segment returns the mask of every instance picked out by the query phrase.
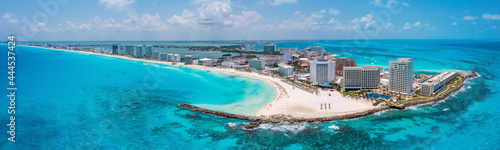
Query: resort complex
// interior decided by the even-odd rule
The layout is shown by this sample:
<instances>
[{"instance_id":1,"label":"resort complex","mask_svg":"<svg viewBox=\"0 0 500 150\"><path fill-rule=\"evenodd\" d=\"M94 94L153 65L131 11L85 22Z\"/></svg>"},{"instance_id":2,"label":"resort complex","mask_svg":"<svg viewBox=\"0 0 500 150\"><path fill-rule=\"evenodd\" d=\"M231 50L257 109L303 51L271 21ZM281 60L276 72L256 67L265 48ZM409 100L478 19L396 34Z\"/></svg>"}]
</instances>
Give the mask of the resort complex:
<instances>
[{"instance_id":1,"label":"resort complex","mask_svg":"<svg viewBox=\"0 0 500 150\"><path fill-rule=\"evenodd\" d=\"M340 57L336 58L338 54L328 53L322 45L309 46L303 49L295 47L280 47L276 52L276 45L272 43L265 43L262 50L253 49L251 45L241 45L214 49L225 49L234 48L230 51L239 51L240 55L233 56L224 54L221 58L196 58L191 55L184 55L168 53L157 49L166 46L156 45L121 45L117 44L111 45L109 50L96 51L91 48L70 47L57 45L43 46L52 48L96 54L100 54L114 57L189 67L191 68L209 70L253 78L264 81L273 86L276 91L276 98L251 116L217 111L187 104L183 104L179 106L210 114L227 117L253 121L258 122L247 128L253 128L266 121L278 122L285 120L292 122L302 121L309 122L349 119L370 115L376 112L389 109L403 109L408 106L437 101L445 98L453 92L461 88L465 79L476 76L475 72L444 72L438 75L414 74L414 58L399 58L393 61L388 61L388 70L383 69L379 66L358 66L353 58ZM247 54L243 55L247 51L261 56ZM193 52L199 49L192 47Z\"/></svg>"}]
</instances>

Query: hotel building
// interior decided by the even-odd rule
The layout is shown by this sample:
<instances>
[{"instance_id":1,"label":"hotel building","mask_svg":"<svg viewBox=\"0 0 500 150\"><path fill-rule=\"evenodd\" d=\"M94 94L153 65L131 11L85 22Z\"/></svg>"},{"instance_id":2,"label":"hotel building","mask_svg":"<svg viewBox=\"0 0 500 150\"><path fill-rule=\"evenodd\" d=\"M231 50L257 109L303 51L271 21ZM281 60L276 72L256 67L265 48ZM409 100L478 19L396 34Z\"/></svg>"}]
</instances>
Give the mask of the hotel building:
<instances>
[{"instance_id":1,"label":"hotel building","mask_svg":"<svg viewBox=\"0 0 500 150\"><path fill-rule=\"evenodd\" d=\"M121 46L116 44L115 44L113 45L112 46L112 54L117 55L121 54L120 53L120 50Z\"/></svg>"},{"instance_id":2,"label":"hotel building","mask_svg":"<svg viewBox=\"0 0 500 150\"><path fill-rule=\"evenodd\" d=\"M173 57L173 62L180 62L181 60L181 56L178 54L174 54Z\"/></svg>"},{"instance_id":3,"label":"hotel building","mask_svg":"<svg viewBox=\"0 0 500 150\"><path fill-rule=\"evenodd\" d=\"M331 82L335 80L335 61L329 60L319 59L317 60L311 61L309 62L310 70L310 80L311 84L316 85L329 85L330 83Z\"/></svg>"},{"instance_id":4,"label":"hotel building","mask_svg":"<svg viewBox=\"0 0 500 150\"><path fill-rule=\"evenodd\" d=\"M272 44L267 44L269 45L264 45L263 47L263 51L266 52L275 52L276 50L276 45Z\"/></svg>"},{"instance_id":5,"label":"hotel building","mask_svg":"<svg viewBox=\"0 0 500 150\"><path fill-rule=\"evenodd\" d=\"M283 74L285 77L292 76L293 74L293 67L285 64L279 64L278 67L279 72Z\"/></svg>"},{"instance_id":6,"label":"hotel building","mask_svg":"<svg viewBox=\"0 0 500 150\"><path fill-rule=\"evenodd\" d=\"M378 88L380 81L380 66L363 66L361 67L343 67L343 71L344 77L343 81L344 83L344 89L374 89Z\"/></svg>"},{"instance_id":7,"label":"hotel building","mask_svg":"<svg viewBox=\"0 0 500 150\"><path fill-rule=\"evenodd\" d=\"M136 45L138 46L135 46L135 50L133 54L135 56L133 57L139 58L143 58L144 54L144 46L140 45Z\"/></svg>"},{"instance_id":8,"label":"hotel building","mask_svg":"<svg viewBox=\"0 0 500 150\"><path fill-rule=\"evenodd\" d=\"M413 58L398 58L398 60L394 61L389 61L389 91L395 92L399 92L405 94L412 94L413 80Z\"/></svg>"},{"instance_id":9,"label":"hotel building","mask_svg":"<svg viewBox=\"0 0 500 150\"><path fill-rule=\"evenodd\" d=\"M251 68L258 69L262 69L264 68L264 64L263 60L249 60L249 67Z\"/></svg>"},{"instance_id":10,"label":"hotel building","mask_svg":"<svg viewBox=\"0 0 500 150\"><path fill-rule=\"evenodd\" d=\"M341 57L337 58L334 58L334 59L336 63L336 72L337 74L341 74L342 76L343 72L344 67L355 67L357 66L355 60Z\"/></svg>"},{"instance_id":11,"label":"hotel building","mask_svg":"<svg viewBox=\"0 0 500 150\"><path fill-rule=\"evenodd\" d=\"M308 51L311 52L316 52L319 56L323 56L326 52L323 46L318 46L320 45L316 46L308 47Z\"/></svg>"},{"instance_id":12,"label":"hotel building","mask_svg":"<svg viewBox=\"0 0 500 150\"><path fill-rule=\"evenodd\" d=\"M185 59L185 64L193 64L193 62L192 55L185 55L184 61Z\"/></svg>"},{"instance_id":13,"label":"hotel building","mask_svg":"<svg viewBox=\"0 0 500 150\"><path fill-rule=\"evenodd\" d=\"M144 56L145 58L149 58L153 57L153 46L152 45L148 45L144 47Z\"/></svg>"},{"instance_id":14,"label":"hotel building","mask_svg":"<svg viewBox=\"0 0 500 150\"><path fill-rule=\"evenodd\" d=\"M173 54L167 54L167 61L174 61Z\"/></svg>"},{"instance_id":15,"label":"hotel building","mask_svg":"<svg viewBox=\"0 0 500 150\"><path fill-rule=\"evenodd\" d=\"M457 74L456 72L444 72L440 74L429 79L421 85L421 92L422 94L431 95L437 90L442 87L455 78L456 78Z\"/></svg>"},{"instance_id":16,"label":"hotel building","mask_svg":"<svg viewBox=\"0 0 500 150\"><path fill-rule=\"evenodd\" d=\"M125 47L125 51L124 55L134 55L134 54L136 47L133 45L126 45Z\"/></svg>"},{"instance_id":17,"label":"hotel building","mask_svg":"<svg viewBox=\"0 0 500 150\"><path fill-rule=\"evenodd\" d=\"M159 53L159 59L162 61L167 61L167 54L165 53Z\"/></svg>"}]
</instances>

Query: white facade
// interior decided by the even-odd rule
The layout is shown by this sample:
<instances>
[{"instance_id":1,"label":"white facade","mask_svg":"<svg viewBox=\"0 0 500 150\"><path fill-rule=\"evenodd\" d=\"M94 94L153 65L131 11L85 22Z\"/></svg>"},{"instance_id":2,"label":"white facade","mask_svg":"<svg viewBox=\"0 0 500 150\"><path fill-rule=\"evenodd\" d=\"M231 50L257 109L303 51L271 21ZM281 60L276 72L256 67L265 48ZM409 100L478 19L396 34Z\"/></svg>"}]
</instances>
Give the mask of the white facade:
<instances>
[{"instance_id":1,"label":"white facade","mask_svg":"<svg viewBox=\"0 0 500 150\"><path fill-rule=\"evenodd\" d=\"M167 61L174 61L174 59L173 54L167 54Z\"/></svg>"},{"instance_id":2,"label":"white facade","mask_svg":"<svg viewBox=\"0 0 500 150\"><path fill-rule=\"evenodd\" d=\"M380 66L365 66L361 67L344 67L343 70L344 79L343 80L345 89L373 89L378 88L380 81Z\"/></svg>"},{"instance_id":3,"label":"white facade","mask_svg":"<svg viewBox=\"0 0 500 150\"><path fill-rule=\"evenodd\" d=\"M181 56L178 54L174 54L173 57L173 62L180 62L181 60Z\"/></svg>"},{"instance_id":4,"label":"white facade","mask_svg":"<svg viewBox=\"0 0 500 150\"><path fill-rule=\"evenodd\" d=\"M393 92L400 92L404 94L410 94L414 91L412 91L413 79L413 58L400 58L396 61L389 61L389 90Z\"/></svg>"},{"instance_id":5,"label":"white facade","mask_svg":"<svg viewBox=\"0 0 500 150\"><path fill-rule=\"evenodd\" d=\"M457 74L456 72L444 72L440 74L429 79L424 83L421 86L421 93L429 95L433 94L433 93L441 87L442 87L455 78L456 78Z\"/></svg>"},{"instance_id":6,"label":"white facade","mask_svg":"<svg viewBox=\"0 0 500 150\"><path fill-rule=\"evenodd\" d=\"M315 52L321 56L323 56L326 52L323 46L312 46L311 48L310 46L308 51L311 52Z\"/></svg>"},{"instance_id":7,"label":"white facade","mask_svg":"<svg viewBox=\"0 0 500 150\"><path fill-rule=\"evenodd\" d=\"M311 84L316 85L327 85L331 82L335 80L335 67L336 65L335 61L329 60L316 60L308 62L310 63L310 80Z\"/></svg>"},{"instance_id":8,"label":"white facade","mask_svg":"<svg viewBox=\"0 0 500 150\"><path fill-rule=\"evenodd\" d=\"M285 64L279 64L279 66L278 64L279 72L283 74L285 76L292 76L293 74L293 67Z\"/></svg>"}]
</instances>

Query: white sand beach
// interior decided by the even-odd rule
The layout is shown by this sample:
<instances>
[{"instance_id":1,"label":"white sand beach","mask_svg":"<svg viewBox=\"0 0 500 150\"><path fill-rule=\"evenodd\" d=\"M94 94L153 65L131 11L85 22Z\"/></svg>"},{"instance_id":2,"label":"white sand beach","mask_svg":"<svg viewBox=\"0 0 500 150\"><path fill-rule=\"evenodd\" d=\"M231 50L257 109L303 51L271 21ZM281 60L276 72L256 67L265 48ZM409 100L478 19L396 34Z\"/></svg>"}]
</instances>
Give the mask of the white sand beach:
<instances>
[{"instance_id":1,"label":"white sand beach","mask_svg":"<svg viewBox=\"0 0 500 150\"><path fill-rule=\"evenodd\" d=\"M370 103L344 97L338 91L324 91L320 90L319 94L314 94L295 87L280 80L281 79L252 72L244 72L229 68L207 67L196 65L184 65L184 63L178 63L174 66L182 66L186 67L216 71L236 75L245 76L265 81L271 84L275 89L277 94L276 98L256 113L255 116L267 116L281 114L290 115L296 117L303 117L307 118L333 116L359 112L371 109L377 108ZM125 59L146 62L173 65L172 62L149 60L117 55L104 54L91 52L76 51L61 49L55 49L58 50L96 55L99 55Z\"/></svg>"}]
</instances>

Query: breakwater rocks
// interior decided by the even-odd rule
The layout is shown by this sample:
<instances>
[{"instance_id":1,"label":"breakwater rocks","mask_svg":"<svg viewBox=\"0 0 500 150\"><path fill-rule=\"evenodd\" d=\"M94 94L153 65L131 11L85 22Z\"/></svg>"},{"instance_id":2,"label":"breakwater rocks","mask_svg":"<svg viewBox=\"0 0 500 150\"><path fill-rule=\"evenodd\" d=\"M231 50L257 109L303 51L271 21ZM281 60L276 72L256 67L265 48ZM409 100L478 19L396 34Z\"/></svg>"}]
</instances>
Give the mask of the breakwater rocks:
<instances>
[{"instance_id":1,"label":"breakwater rocks","mask_svg":"<svg viewBox=\"0 0 500 150\"><path fill-rule=\"evenodd\" d=\"M263 116L259 117L255 116L240 115L222 112L207 109L195 106L188 104L181 104L178 106L207 114L223 117L237 119L241 120L252 121L252 122L244 128L249 129L253 129L257 127L263 123L277 123L284 122L293 123L306 122L310 123L317 122L327 122L341 120L354 119L363 117L368 116L381 111L391 109L386 106L368 110L366 111L355 113L343 115L329 117L307 118L295 117L288 115L283 115Z\"/></svg>"},{"instance_id":2,"label":"breakwater rocks","mask_svg":"<svg viewBox=\"0 0 500 150\"><path fill-rule=\"evenodd\" d=\"M279 114L270 116L254 116L240 115L222 112L207 109L195 106L188 104L181 104L178 106L207 114L223 117L237 119L241 120L252 121L253 122L244 127L247 129L253 129L257 127L263 123L279 123L283 122L292 123L309 122L307 123L322 122L328 122L342 120L355 119L371 115L386 110L394 109L403 110L407 107L414 105L436 102L440 100L444 99L454 92L455 92L461 89L466 79L478 76L475 72L467 72L463 74L464 78L461 80L461 84L458 86L448 90L444 93L440 94L439 96L427 99L407 102L401 104L388 106L384 106L360 112L342 115L327 117L309 118L295 117L288 115Z\"/></svg>"}]
</instances>

